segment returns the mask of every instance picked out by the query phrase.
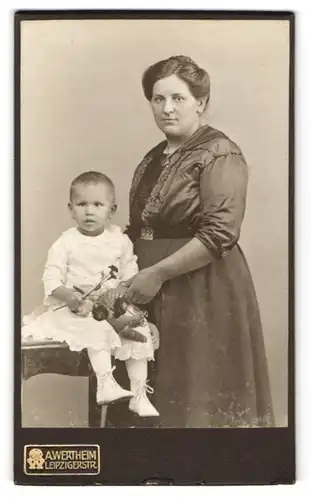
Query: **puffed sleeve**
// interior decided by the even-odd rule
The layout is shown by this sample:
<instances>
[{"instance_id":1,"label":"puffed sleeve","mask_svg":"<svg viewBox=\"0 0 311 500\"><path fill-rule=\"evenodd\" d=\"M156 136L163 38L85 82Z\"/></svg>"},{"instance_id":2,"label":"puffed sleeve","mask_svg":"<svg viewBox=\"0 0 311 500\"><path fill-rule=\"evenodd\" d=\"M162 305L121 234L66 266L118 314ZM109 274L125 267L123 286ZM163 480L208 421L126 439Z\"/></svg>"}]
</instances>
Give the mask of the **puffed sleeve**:
<instances>
[{"instance_id":1,"label":"puffed sleeve","mask_svg":"<svg viewBox=\"0 0 311 500\"><path fill-rule=\"evenodd\" d=\"M60 286L65 284L68 261L68 251L66 243L66 238L60 237L49 249L47 257L42 278L43 284L44 286L45 298L49 297L54 290Z\"/></svg>"},{"instance_id":2,"label":"puffed sleeve","mask_svg":"<svg viewBox=\"0 0 311 500\"><path fill-rule=\"evenodd\" d=\"M125 281L133 276L138 273L137 257L134 253L133 244L127 235L123 234L123 244L122 253L120 259L120 269L119 276L121 281Z\"/></svg>"},{"instance_id":3,"label":"puffed sleeve","mask_svg":"<svg viewBox=\"0 0 311 500\"><path fill-rule=\"evenodd\" d=\"M248 168L242 154L230 152L225 154L212 157L207 160L201 175L200 184L200 206L201 212L199 226L195 236L212 251L216 258L220 258L224 253L232 248L237 242L240 235L241 225L244 217L248 179Z\"/></svg>"}]
</instances>

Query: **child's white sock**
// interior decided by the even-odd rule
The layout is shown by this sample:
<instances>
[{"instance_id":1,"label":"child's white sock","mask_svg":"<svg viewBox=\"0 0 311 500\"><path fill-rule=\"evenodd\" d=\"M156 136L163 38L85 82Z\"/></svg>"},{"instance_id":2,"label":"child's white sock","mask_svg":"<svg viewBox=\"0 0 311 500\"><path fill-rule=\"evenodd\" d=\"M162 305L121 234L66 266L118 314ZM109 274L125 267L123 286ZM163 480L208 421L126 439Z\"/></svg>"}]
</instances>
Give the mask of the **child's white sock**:
<instances>
[{"instance_id":1,"label":"child's white sock","mask_svg":"<svg viewBox=\"0 0 311 500\"><path fill-rule=\"evenodd\" d=\"M138 381L145 383L147 382L147 361L145 358L141 359L135 359L129 358L131 359L126 360L126 366L131 385L131 390L133 390L136 386Z\"/></svg>"},{"instance_id":2,"label":"child's white sock","mask_svg":"<svg viewBox=\"0 0 311 500\"><path fill-rule=\"evenodd\" d=\"M115 368L112 368L111 363L111 356L110 352L102 350L96 350L92 348L88 348L88 354L90 362L97 378L97 400L98 404L107 404L115 401L133 396L133 392L123 389L116 381L113 376L113 372Z\"/></svg>"},{"instance_id":3,"label":"child's white sock","mask_svg":"<svg viewBox=\"0 0 311 500\"><path fill-rule=\"evenodd\" d=\"M89 359L93 369L97 377L98 377L102 374L112 369L111 360L111 356L110 352L103 350L97 350L92 348L88 348L87 350Z\"/></svg>"}]
</instances>

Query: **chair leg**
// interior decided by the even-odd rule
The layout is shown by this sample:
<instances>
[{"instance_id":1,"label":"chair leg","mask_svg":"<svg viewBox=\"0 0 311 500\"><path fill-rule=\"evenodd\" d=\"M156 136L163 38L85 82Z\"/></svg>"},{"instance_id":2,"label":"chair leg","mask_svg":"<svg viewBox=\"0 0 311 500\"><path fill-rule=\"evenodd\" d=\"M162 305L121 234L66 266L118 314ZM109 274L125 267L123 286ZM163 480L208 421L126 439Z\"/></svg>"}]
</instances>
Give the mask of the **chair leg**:
<instances>
[{"instance_id":1,"label":"chair leg","mask_svg":"<svg viewBox=\"0 0 311 500\"><path fill-rule=\"evenodd\" d=\"M101 427L101 406L97 405L96 398L96 377L92 372L89 376L89 380L88 401L89 406L88 409L88 427Z\"/></svg>"},{"instance_id":2,"label":"chair leg","mask_svg":"<svg viewBox=\"0 0 311 500\"><path fill-rule=\"evenodd\" d=\"M94 374L90 374L89 379L89 398L88 423L89 427L106 427L106 421L108 405L98 405L96 402L96 378Z\"/></svg>"},{"instance_id":3,"label":"chair leg","mask_svg":"<svg viewBox=\"0 0 311 500\"><path fill-rule=\"evenodd\" d=\"M101 408L101 416L100 427L105 427L106 425L106 419L107 415L108 405L102 405Z\"/></svg>"}]
</instances>

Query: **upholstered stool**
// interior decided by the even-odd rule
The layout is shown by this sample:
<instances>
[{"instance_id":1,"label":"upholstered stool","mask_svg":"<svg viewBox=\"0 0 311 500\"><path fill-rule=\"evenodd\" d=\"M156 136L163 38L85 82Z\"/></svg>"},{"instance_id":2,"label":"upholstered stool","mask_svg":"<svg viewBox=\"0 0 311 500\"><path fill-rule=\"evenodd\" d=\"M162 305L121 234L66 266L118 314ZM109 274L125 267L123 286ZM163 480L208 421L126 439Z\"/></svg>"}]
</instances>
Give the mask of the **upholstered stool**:
<instances>
[{"instance_id":1,"label":"upholstered stool","mask_svg":"<svg viewBox=\"0 0 311 500\"><path fill-rule=\"evenodd\" d=\"M27 340L22 342L21 351L21 371L22 381L26 380L38 374L47 373L59 374L73 376L88 376L89 380L88 409L88 423L89 427L105 427L107 410L107 405L99 406L96 401L96 377L89 362L86 352L77 352L71 351L66 343L59 343L51 340L39 341Z\"/></svg>"}]
</instances>

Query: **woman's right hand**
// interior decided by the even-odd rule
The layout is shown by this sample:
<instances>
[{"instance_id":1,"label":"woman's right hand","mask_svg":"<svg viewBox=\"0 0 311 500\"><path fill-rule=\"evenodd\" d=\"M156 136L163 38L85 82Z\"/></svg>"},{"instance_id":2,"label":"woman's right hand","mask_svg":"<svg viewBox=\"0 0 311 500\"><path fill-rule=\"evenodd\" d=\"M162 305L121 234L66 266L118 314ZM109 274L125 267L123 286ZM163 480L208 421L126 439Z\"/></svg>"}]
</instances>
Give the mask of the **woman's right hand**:
<instances>
[{"instance_id":1,"label":"woman's right hand","mask_svg":"<svg viewBox=\"0 0 311 500\"><path fill-rule=\"evenodd\" d=\"M117 298L124 296L127 290L131 283L133 278L128 279L130 280L120 282L117 286L118 287L109 289L104 293L107 298L109 302L110 300L113 304Z\"/></svg>"},{"instance_id":2,"label":"woman's right hand","mask_svg":"<svg viewBox=\"0 0 311 500\"><path fill-rule=\"evenodd\" d=\"M134 277L133 277L125 281L123 281L119 283L116 289L116 296L118 297L122 297L126 294L127 290L130 286Z\"/></svg>"}]
</instances>

